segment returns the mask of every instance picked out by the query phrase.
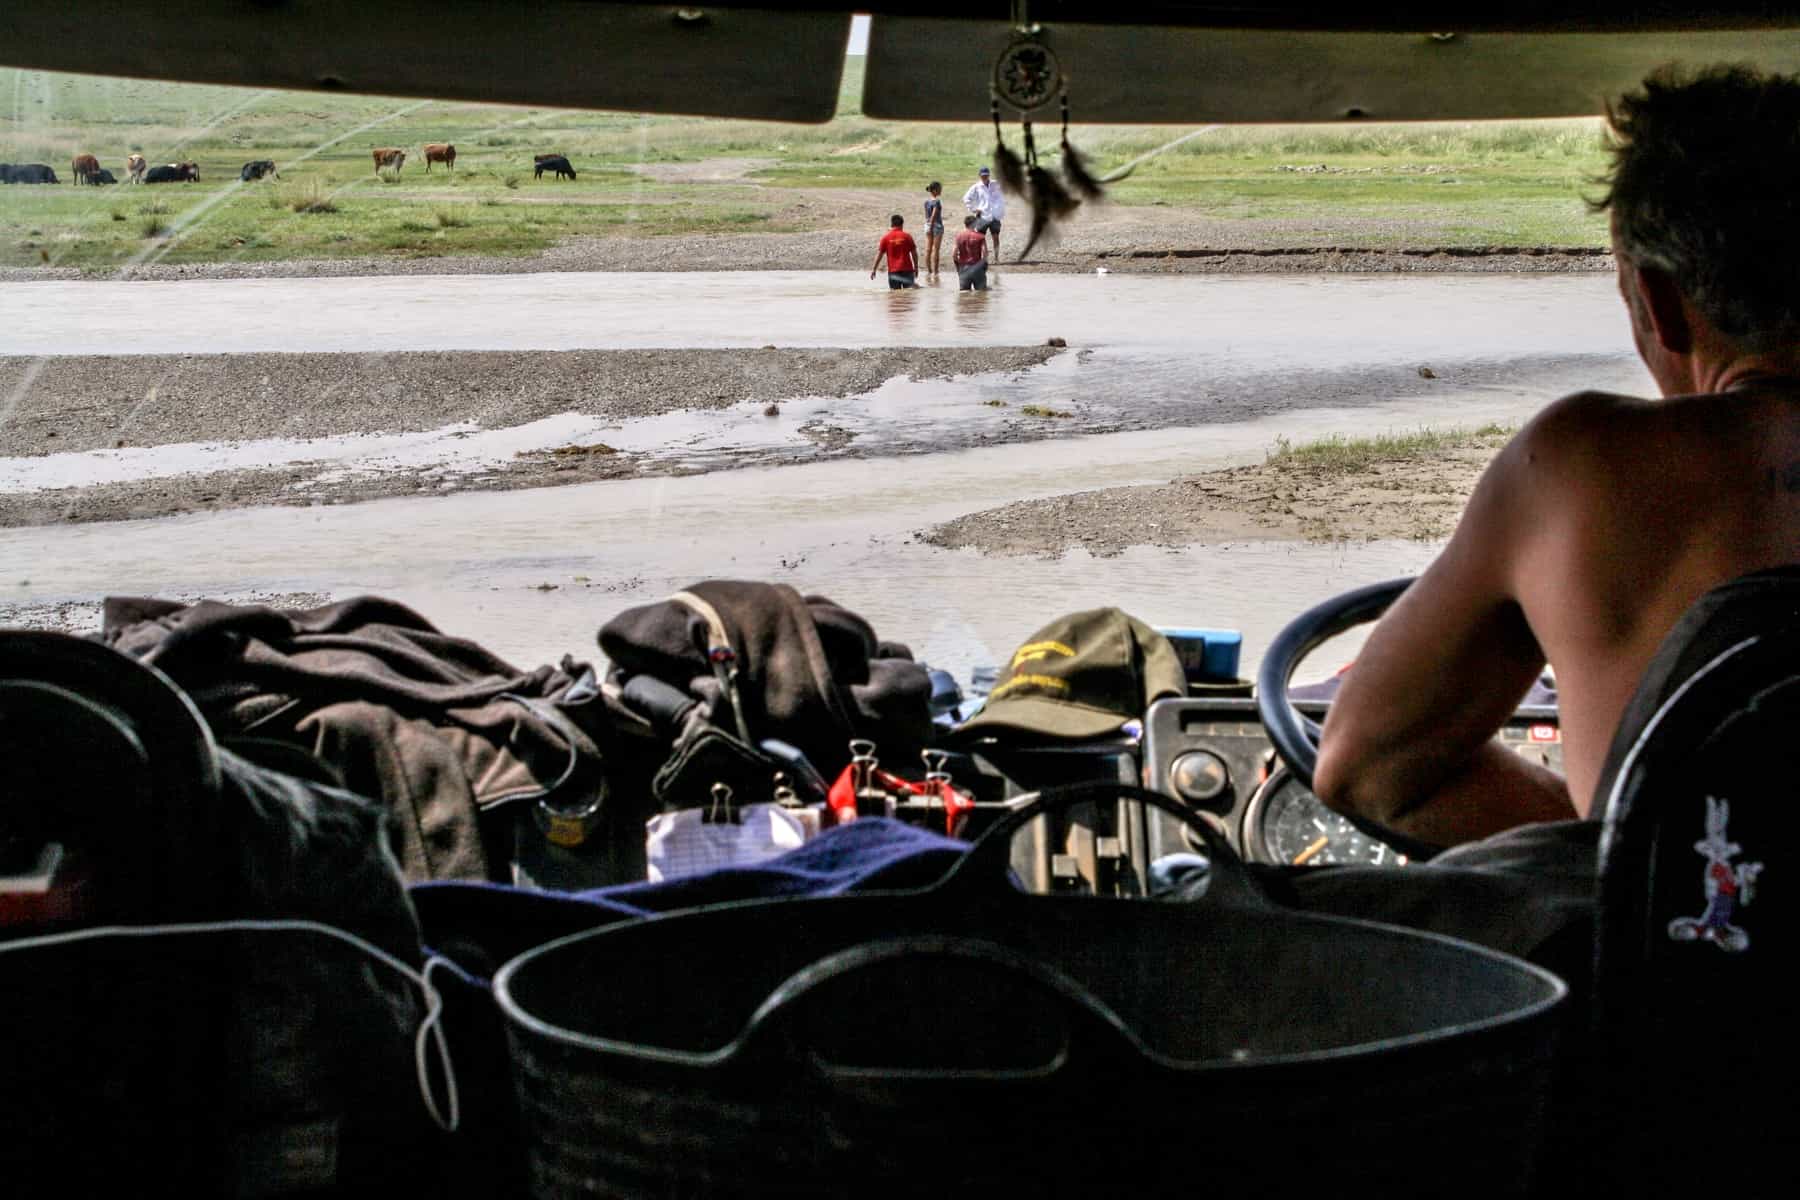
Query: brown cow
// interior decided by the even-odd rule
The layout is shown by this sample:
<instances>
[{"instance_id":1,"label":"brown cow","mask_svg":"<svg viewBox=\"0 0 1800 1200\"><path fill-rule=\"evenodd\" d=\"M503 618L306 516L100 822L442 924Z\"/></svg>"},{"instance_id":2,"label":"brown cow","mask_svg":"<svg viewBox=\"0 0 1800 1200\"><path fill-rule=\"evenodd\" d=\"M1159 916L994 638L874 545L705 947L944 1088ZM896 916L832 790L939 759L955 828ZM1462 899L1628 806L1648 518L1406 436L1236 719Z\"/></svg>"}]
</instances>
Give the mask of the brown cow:
<instances>
[{"instance_id":1,"label":"brown cow","mask_svg":"<svg viewBox=\"0 0 1800 1200\"><path fill-rule=\"evenodd\" d=\"M406 156L403 149L389 147L372 149L375 173L379 175L385 169L391 169L397 174L402 169Z\"/></svg>"},{"instance_id":2,"label":"brown cow","mask_svg":"<svg viewBox=\"0 0 1800 1200\"><path fill-rule=\"evenodd\" d=\"M77 185L94 182L100 169L98 159L93 154L79 154L73 157L71 164L71 169L74 176L74 180Z\"/></svg>"},{"instance_id":3,"label":"brown cow","mask_svg":"<svg viewBox=\"0 0 1800 1200\"><path fill-rule=\"evenodd\" d=\"M144 175L147 169L147 163L143 155L138 153L133 153L128 155L126 166L128 178L131 183L142 183Z\"/></svg>"},{"instance_id":4,"label":"brown cow","mask_svg":"<svg viewBox=\"0 0 1800 1200\"><path fill-rule=\"evenodd\" d=\"M430 173L432 162L444 162L449 170L453 170L456 157L456 150L453 144L441 143L427 144L423 147L427 172Z\"/></svg>"}]
</instances>

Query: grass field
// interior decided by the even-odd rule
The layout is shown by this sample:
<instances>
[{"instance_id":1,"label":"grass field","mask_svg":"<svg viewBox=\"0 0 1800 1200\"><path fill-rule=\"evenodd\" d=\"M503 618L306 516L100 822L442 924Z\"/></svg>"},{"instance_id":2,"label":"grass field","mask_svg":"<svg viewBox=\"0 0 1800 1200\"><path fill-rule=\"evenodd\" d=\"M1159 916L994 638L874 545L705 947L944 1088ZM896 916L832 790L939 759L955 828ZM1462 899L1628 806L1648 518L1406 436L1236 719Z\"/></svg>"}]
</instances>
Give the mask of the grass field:
<instances>
[{"instance_id":1,"label":"grass field","mask_svg":"<svg viewBox=\"0 0 1800 1200\"><path fill-rule=\"evenodd\" d=\"M1448 451L1468 449L1498 449L1515 431L1510 425L1490 424L1478 428L1420 429L1412 432L1380 434L1365 438L1345 438L1341 434L1297 444L1280 437L1266 456L1265 465L1317 475L1342 476L1364 473L1381 464L1439 459Z\"/></svg>"},{"instance_id":2,"label":"grass field","mask_svg":"<svg viewBox=\"0 0 1800 1200\"><path fill-rule=\"evenodd\" d=\"M0 69L0 161L49 163L63 185L0 187L0 267L45 263L103 269L140 261L175 263L367 256L524 255L574 235L797 231L830 227L833 192L894 192L895 205L914 206L925 180L941 178L952 202L992 145L988 126L879 123L859 115L860 60L852 58L837 119L815 127L170 84ZM1604 245L1605 226L1581 204L1604 162L1595 121L1564 121L1492 125L1219 128L1206 130L1142 164L1110 193L1120 206L1163 207L1233 222L1273 245L1394 245L1428 237L1432 245ZM75 188L67 166L74 153L92 152L119 177L132 150L157 163L193 159L202 182L148 187ZM1123 165L1193 131L1175 128L1078 128L1075 141L1102 172ZM737 182L684 181L667 166L726 157L765 159ZM573 183L532 180L532 155L566 152L581 174ZM368 151L379 144L409 148L409 160L399 180L376 178ZM425 141L455 142L457 171L426 173L417 148ZM277 160L283 180L239 185L238 167L252 157Z\"/></svg>"}]
</instances>

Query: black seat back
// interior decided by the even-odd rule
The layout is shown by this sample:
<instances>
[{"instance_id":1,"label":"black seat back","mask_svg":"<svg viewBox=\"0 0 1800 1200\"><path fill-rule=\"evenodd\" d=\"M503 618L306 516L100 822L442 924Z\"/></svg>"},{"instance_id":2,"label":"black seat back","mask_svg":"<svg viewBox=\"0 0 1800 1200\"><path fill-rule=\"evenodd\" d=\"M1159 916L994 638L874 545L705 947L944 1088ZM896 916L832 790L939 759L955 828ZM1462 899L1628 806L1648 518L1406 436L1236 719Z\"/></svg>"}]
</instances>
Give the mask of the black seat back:
<instances>
[{"instance_id":1,"label":"black seat back","mask_svg":"<svg viewBox=\"0 0 1800 1200\"><path fill-rule=\"evenodd\" d=\"M222 1191L212 1139L224 1097L217 1085L225 998L215 948L132 938L16 947L24 939L54 937L86 926L186 921L217 915L212 859L222 836L219 765L210 735L186 697L161 674L108 647L62 635L0 630L0 836L13 878L0 912L0 967L0 1172L23 1196L40 1184L71 1195L112 1193L124 1182L148 1191L165 1182L199 1192ZM46 891L21 876L38 875L45 844L56 843L64 856Z\"/></svg>"},{"instance_id":2,"label":"black seat back","mask_svg":"<svg viewBox=\"0 0 1800 1200\"><path fill-rule=\"evenodd\" d=\"M1749 575L1704 596L1669 635L1620 724L1595 801L1603 813L1590 1070L1584 1104L1593 1140L1592 1183L1612 1194L1675 1195L1705 1184L1709 1193L1763 1188L1790 1108L1778 1100L1795 1064L1785 1018L1792 1004L1786 981L1795 924L1791 880L1800 863L1789 834L1800 771L1800 570Z\"/></svg>"}]
</instances>

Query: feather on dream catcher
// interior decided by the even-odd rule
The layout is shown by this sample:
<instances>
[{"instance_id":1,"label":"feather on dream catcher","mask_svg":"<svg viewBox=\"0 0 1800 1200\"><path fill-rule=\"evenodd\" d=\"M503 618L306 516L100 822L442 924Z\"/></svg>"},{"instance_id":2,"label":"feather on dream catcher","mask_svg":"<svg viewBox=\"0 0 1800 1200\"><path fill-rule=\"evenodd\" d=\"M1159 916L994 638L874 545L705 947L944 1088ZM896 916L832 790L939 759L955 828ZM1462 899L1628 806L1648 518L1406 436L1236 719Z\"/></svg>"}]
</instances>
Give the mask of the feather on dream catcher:
<instances>
[{"instance_id":1,"label":"feather on dream catcher","mask_svg":"<svg viewBox=\"0 0 1800 1200\"><path fill-rule=\"evenodd\" d=\"M990 89L992 117L996 135L994 159L1003 188L1025 198L1032 211L1029 235L1018 259L1024 260L1041 237L1075 212L1083 201L1098 201L1104 196L1103 184L1113 179L1097 179L1069 141L1070 102L1068 82L1056 53L1042 38L1043 28L1029 21L1026 0L1012 0L1012 41L995 62ZM1040 163L1032 119L1055 104L1061 119L1060 177ZM1002 119L1003 104L1017 111L1021 122L1023 154L1015 154L1005 143Z\"/></svg>"}]
</instances>

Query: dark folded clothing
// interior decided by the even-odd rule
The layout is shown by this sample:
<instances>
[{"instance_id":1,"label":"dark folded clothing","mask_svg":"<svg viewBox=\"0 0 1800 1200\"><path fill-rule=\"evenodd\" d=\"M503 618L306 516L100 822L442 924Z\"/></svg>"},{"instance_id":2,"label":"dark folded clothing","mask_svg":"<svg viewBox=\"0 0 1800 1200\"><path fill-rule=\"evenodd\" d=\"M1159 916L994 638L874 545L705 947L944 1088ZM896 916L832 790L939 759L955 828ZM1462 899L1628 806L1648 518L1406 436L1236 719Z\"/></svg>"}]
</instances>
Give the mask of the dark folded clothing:
<instances>
[{"instance_id":1,"label":"dark folded clothing","mask_svg":"<svg viewBox=\"0 0 1800 1200\"><path fill-rule=\"evenodd\" d=\"M1581 988L1591 971L1600 823L1593 821L1564 821L1526 825L1445 852L1432 860L1398 869L1390 867L1259 868L1257 874L1277 899L1298 908L1389 923L1457 937L1539 963Z\"/></svg>"},{"instance_id":2,"label":"dark folded clothing","mask_svg":"<svg viewBox=\"0 0 1800 1200\"><path fill-rule=\"evenodd\" d=\"M622 687L634 676L648 675L702 702L707 719L753 746L770 737L797 746L820 772L831 778L849 761L849 739L866 738L876 742L884 761L911 765L932 738L929 675L904 646L880 640L865 619L821 596L803 596L789 585L706 579L668 600L625 610L602 626L598 639ZM720 651L729 656L728 670L714 655Z\"/></svg>"},{"instance_id":3,"label":"dark folded clothing","mask_svg":"<svg viewBox=\"0 0 1800 1200\"><path fill-rule=\"evenodd\" d=\"M156 600L114 597L106 601L103 641L163 670L192 697L219 738L249 734L295 745L326 762L350 790L382 801L395 817L400 862L409 878L505 878L510 819L499 814L501 805L555 795L571 806L602 787L604 718L576 727L574 695L598 696L582 663L520 671L475 643L441 633L417 613L391 601L367 596L298 612L204 601L191 606Z\"/></svg>"},{"instance_id":4,"label":"dark folded clothing","mask_svg":"<svg viewBox=\"0 0 1800 1200\"><path fill-rule=\"evenodd\" d=\"M827 831L790 852L753 867L730 868L659 883L641 882L576 893L548 893L490 884L444 881L417 884L409 890L429 945L479 974L489 974L509 958L554 938L620 921L707 904L925 887L940 878L968 848L966 844L891 819L867 818Z\"/></svg>"}]
</instances>

